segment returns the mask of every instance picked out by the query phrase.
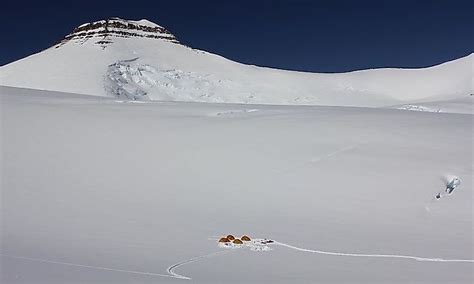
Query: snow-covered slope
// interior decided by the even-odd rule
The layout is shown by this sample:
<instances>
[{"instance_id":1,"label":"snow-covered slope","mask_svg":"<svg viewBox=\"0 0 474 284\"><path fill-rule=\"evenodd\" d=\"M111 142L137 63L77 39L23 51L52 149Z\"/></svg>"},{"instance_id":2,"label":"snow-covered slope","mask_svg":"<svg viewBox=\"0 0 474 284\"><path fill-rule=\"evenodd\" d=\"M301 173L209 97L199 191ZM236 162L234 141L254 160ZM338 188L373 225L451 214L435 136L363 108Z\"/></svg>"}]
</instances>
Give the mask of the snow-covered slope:
<instances>
[{"instance_id":1,"label":"snow-covered slope","mask_svg":"<svg viewBox=\"0 0 474 284\"><path fill-rule=\"evenodd\" d=\"M409 112L401 110L345 107L242 105L168 102L120 103L108 98L0 87L1 164L0 251L0 283L339 283L473 283L473 143L471 115ZM229 233L279 241L270 245L271 251L256 252L244 248L230 250L217 247L217 237ZM446 188L445 174L460 177L461 184L452 195L436 200L435 195Z\"/></svg>"},{"instance_id":2,"label":"snow-covered slope","mask_svg":"<svg viewBox=\"0 0 474 284\"><path fill-rule=\"evenodd\" d=\"M474 95L460 97L459 98L448 100L429 101L393 106L391 107L393 108L405 110L426 112L447 113L453 113L474 114L474 105L473 103L474 99Z\"/></svg>"},{"instance_id":3,"label":"snow-covered slope","mask_svg":"<svg viewBox=\"0 0 474 284\"><path fill-rule=\"evenodd\" d=\"M145 20L131 21L116 18L82 25L60 43L39 53L4 66L0 67L0 85L102 96L113 96L137 100L158 100L272 104L299 104L365 106L379 106L400 105L416 101L431 101L456 99L473 93L472 55L436 66L422 69L378 69L336 74L324 74L287 71L241 64L216 55L184 46L165 28Z\"/></svg>"}]
</instances>

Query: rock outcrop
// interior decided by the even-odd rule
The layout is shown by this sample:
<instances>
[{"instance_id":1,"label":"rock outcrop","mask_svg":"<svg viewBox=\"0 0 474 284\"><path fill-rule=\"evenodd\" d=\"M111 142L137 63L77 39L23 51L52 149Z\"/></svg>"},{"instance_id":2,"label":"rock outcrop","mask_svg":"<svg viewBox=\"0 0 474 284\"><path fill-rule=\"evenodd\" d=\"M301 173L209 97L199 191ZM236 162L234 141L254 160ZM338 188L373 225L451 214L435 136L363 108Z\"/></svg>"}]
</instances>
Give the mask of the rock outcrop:
<instances>
[{"instance_id":1,"label":"rock outcrop","mask_svg":"<svg viewBox=\"0 0 474 284\"><path fill-rule=\"evenodd\" d=\"M116 37L128 38L135 37L147 38L164 40L175 43L179 43L175 36L163 27L151 22L147 20L134 21L117 18L112 18L108 19L84 24L75 29L60 42L56 47L57 48L70 41L81 44L89 40L95 40L95 43L105 47L108 45L113 43L113 38Z\"/></svg>"}]
</instances>

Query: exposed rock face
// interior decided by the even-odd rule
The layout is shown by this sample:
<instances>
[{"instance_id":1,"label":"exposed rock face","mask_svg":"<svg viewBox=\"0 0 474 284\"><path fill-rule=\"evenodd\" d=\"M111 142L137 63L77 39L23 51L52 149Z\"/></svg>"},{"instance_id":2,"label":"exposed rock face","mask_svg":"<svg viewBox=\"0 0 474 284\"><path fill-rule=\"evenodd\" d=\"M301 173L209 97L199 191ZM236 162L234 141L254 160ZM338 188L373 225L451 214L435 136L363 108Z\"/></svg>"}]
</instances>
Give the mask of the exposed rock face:
<instances>
[{"instance_id":1,"label":"exposed rock face","mask_svg":"<svg viewBox=\"0 0 474 284\"><path fill-rule=\"evenodd\" d=\"M118 18L110 18L112 19L103 20L91 23L87 23L80 26L73 30L73 32L65 37L56 47L57 48L70 41L81 44L89 40L96 40L96 44L103 46L104 48L108 45L113 43L113 37L120 37L125 38L138 37L164 40L175 43L179 43L175 36L163 27L146 20L134 21L126 20Z\"/></svg>"}]
</instances>

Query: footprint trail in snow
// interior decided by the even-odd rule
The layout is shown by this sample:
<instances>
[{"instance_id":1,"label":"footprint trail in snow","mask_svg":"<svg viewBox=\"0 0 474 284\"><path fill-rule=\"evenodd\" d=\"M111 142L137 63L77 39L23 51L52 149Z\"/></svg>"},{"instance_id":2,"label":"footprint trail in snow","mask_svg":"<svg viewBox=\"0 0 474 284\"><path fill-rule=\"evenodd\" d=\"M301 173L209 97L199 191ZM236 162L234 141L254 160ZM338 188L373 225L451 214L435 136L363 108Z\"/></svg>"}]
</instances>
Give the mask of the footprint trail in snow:
<instances>
[{"instance_id":1,"label":"footprint trail in snow","mask_svg":"<svg viewBox=\"0 0 474 284\"><path fill-rule=\"evenodd\" d=\"M191 278L174 272L175 269L186 264L198 261L199 260L212 257L218 255L223 254L228 252L230 251L220 251L212 253L209 254L196 257L174 264L169 267L168 267L167 271L170 276L181 279L191 280Z\"/></svg>"},{"instance_id":2,"label":"footprint trail in snow","mask_svg":"<svg viewBox=\"0 0 474 284\"><path fill-rule=\"evenodd\" d=\"M419 261L432 262L455 262L474 263L474 260L470 259L454 259L434 258L430 258L426 257L405 255L391 254L371 254L343 252L338 252L318 250L303 248L280 242L268 239L255 239L250 242L245 243L242 245L236 245L231 243L219 244L220 247L227 248L249 248L253 251L267 251L272 250L269 246L275 245L303 252L314 253L325 255L348 257L380 258L391 258L411 260Z\"/></svg>"},{"instance_id":3,"label":"footprint trail in snow","mask_svg":"<svg viewBox=\"0 0 474 284\"><path fill-rule=\"evenodd\" d=\"M316 250L302 248L283 243L274 241L274 244L298 251L328 255L337 256L356 257L387 258L393 258L413 260L419 261L434 262L457 262L474 263L474 260L470 259L455 259L433 258L429 258L425 257L404 255L390 254L369 254L353 253L335 252Z\"/></svg>"}]
</instances>

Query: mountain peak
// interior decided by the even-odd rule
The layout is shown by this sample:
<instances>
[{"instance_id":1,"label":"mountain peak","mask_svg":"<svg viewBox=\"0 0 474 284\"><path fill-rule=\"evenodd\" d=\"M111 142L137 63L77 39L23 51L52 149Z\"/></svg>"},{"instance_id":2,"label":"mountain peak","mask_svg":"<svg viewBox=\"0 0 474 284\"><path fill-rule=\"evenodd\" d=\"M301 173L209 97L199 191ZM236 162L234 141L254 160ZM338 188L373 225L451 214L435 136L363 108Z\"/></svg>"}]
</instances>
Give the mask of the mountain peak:
<instances>
[{"instance_id":1,"label":"mountain peak","mask_svg":"<svg viewBox=\"0 0 474 284\"><path fill-rule=\"evenodd\" d=\"M73 42L78 44L82 44L90 40L104 48L108 45L113 43L113 38L145 38L165 40L174 43L179 43L175 36L163 27L148 20L144 19L136 21L123 19L114 17L107 19L83 24L74 29L73 32L66 36L56 47L57 48L69 42Z\"/></svg>"}]
</instances>

